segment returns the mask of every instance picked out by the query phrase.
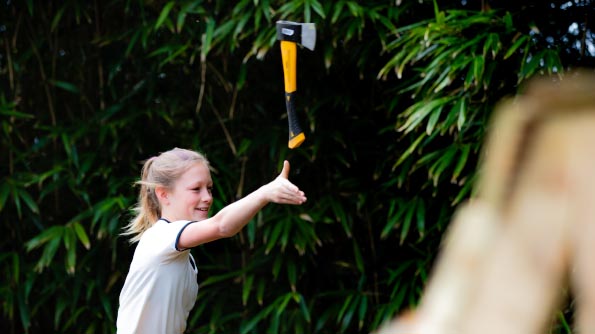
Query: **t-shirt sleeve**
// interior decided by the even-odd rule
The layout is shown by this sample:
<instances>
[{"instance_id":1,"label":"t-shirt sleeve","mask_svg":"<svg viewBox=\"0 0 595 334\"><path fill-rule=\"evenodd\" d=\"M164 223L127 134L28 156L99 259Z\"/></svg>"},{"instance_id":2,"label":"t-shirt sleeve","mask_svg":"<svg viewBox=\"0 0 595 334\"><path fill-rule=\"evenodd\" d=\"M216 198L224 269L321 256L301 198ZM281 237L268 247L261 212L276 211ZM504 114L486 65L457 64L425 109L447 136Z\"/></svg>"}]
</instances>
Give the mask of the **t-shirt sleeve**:
<instances>
[{"instance_id":1,"label":"t-shirt sleeve","mask_svg":"<svg viewBox=\"0 0 595 334\"><path fill-rule=\"evenodd\" d=\"M189 221L182 224L180 225L182 225L177 234L173 243L172 248L178 251L183 251L189 249L187 248L180 248L178 245L180 237L185 228L189 226L191 224L195 222L193 221Z\"/></svg>"},{"instance_id":2,"label":"t-shirt sleeve","mask_svg":"<svg viewBox=\"0 0 595 334\"><path fill-rule=\"evenodd\" d=\"M165 258L176 257L182 251L187 249L180 249L178 246L179 239L181 234L186 227L194 221L176 221L169 223L164 223L154 230L150 237L150 241L148 240L153 250L149 251L155 255L160 254Z\"/></svg>"}]
</instances>

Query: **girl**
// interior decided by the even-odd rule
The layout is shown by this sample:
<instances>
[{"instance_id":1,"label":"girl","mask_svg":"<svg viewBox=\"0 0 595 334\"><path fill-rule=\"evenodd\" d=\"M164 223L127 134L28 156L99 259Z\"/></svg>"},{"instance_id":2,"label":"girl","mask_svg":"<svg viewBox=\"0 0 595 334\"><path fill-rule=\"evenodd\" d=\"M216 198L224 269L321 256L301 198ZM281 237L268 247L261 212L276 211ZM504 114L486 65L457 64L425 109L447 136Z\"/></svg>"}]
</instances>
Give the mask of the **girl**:
<instances>
[{"instance_id":1,"label":"girl","mask_svg":"<svg viewBox=\"0 0 595 334\"><path fill-rule=\"evenodd\" d=\"M184 333L187 317L195 302L198 290L196 264L189 250L201 244L236 235L268 202L299 205L307 201L304 193L288 180L290 165L285 160L281 174L273 181L259 188L245 197L227 206L209 219L208 212L212 202L212 181L207 159L201 154L190 150L175 148L146 161L142 169L138 204L135 210L137 215L126 227L124 234L131 236L131 242L138 242L127 277L120 295L117 323L118 334L137 333Z\"/></svg>"}]
</instances>

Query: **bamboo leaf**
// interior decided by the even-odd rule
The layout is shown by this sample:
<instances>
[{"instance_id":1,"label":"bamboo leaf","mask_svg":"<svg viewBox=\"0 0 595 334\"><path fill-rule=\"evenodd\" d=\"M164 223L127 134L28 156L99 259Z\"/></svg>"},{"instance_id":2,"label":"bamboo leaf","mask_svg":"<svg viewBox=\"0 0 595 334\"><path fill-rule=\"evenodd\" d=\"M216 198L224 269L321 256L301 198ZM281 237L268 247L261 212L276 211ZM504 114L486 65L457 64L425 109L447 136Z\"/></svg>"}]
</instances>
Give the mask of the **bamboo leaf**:
<instances>
[{"instance_id":1,"label":"bamboo leaf","mask_svg":"<svg viewBox=\"0 0 595 334\"><path fill-rule=\"evenodd\" d=\"M343 322L344 316L348 308L351 304L351 302L354 297L354 295L353 294L349 294L345 299L341 308L341 309L338 314L337 318L337 322L338 324L342 322Z\"/></svg>"},{"instance_id":2,"label":"bamboo leaf","mask_svg":"<svg viewBox=\"0 0 595 334\"><path fill-rule=\"evenodd\" d=\"M262 306L263 305L263 301L264 293L266 287L266 283L264 279L260 279L259 282L257 289L257 293L256 293L258 304Z\"/></svg>"},{"instance_id":3,"label":"bamboo leaf","mask_svg":"<svg viewBox=\"0 0 595 334\"><path fill-rule=\"evenodd\" d=\"M66 5L62 5L64 6L60 7L54 16L51 23L50 28L50 32L54 32L59 24L66 8Z\"/></svg>"},{"instance_id":4,"label":"bamboo leaf","mask_svg":"<svg viewBox=\"0 0 595 334\"><path fill-rule=\"evenodd\" d=\"M512 19L512 16L510 12L506 12L506 13L504 16L503 21L505 25L506 31L508 33L512 31L513 31L514 27Z\"/></svg>"},{"instance_id":5,"label":"bamboo leaf","mask_svg":"<svg viewBox=\"0 0 595 334\"><path fill-rule=\"evenodd\" d=\"M91 248L90 241L87 234L82 226L79 222L74 222L72 225L75 232L79 240L88 251Z\"/></svg>"},{"instance_id":6,"label":"bamboo leaf","mask_svg":"<svg viewBox=\"0 0 595 334\"><path fill-rule=\"evenodd\" d=\"M524 44L529 40L529 36L527 35L523 35L519 37L507 51L504 56L505 61L507 59L518 50L519 46L520 47Z\"/></svg>"},{"instance_id":7,"label":"bamboo leaf","mask_svg":"<svg viewBox=\"0 0 595 334\"><path fill-rule=\"evenodd\" d=\"M311 8L310 1L305 0L303 4L304 10L303 9L304 15L304 22L312 22L311 19Z\"/></svg>"},{"instance_id":8,"label":"bamboo leaf","mask_svg":"<svg viewBox=\"0 0 595 334\"><path fill-rule=\"evenodd\" d=\"M427 101L421 101L411 106L402 113L407 116L406 123L399 127L398 131L403 131L406 133L408 133L415 129L432 111L443 106L451 101L453 97L447 96L436 99Z\"/></svg>"},{"instance_id":9,"label":"bamboo leaf","mask_svg":"<svg viewBox=\"0 0 595 334\"><path fill-rule=\"evenodd\" d=\"M461 97L453 107L452 113L458 115L457 120L457 128L460 132L461 131L466 123L466 110L467 112L466 103L466 99Z\"/></svg>"},{"instance_id":10,"label":"bamboo leaf","mask_svg":"<svg viewBox=\"0 0 595 334\"><path fill-rule=\"evenodd\" d=\"M526 64L521 71L521 78L528 78L532 76L537 70L537 69L541 67L541 63L543 60L544 51L535 54L530 57L529 60Z\"/></svg>"},{"instance_id":11,"label":"bamboo leaf","mask_svg":"<svg viewBox=\"0 0 595 334\"><path fill-rule=\"evenodd\" d=\"M179 34L181 32L184 26L185 20L186 22L187 11L183 9L178 13L178 14L176 22L176 30Z\"/></svg>"},{"instance_id":12,"label":"bamboo leaf","mask_svg":"<svg viewBox=\"0 0 595 334\"><path fill-rule=\"evenodd\" d=\"M394 200L390 200L389 210L387 216L388 217L387 222L381 233L381 239L385 239L389 234L392 230L396 224L398 219L393 213L397 204L397 200L392 199Z\"/></svg>"},{"instance_id":13,"label":"bamboo leaf","mask_svg":"<svg viewBox=\"0 0 595 334\"><path fill-rule=\"evenodd\" d=\"M19 189L14 187L12 188L11 189L12 199L14 204L17 211L17 216L19 219L22 218L21 198L19 195Z\"/></svg>"},{"instance_id":14,"label":"bamboo leaf","mask_svg":"<svg viewBox=\"0 0 595 334\"><path fill-rule=\"evenodd\" d=\"M169 56L161 62L160 61L159 67L161 67L164 65L172 62L172 60L176 58L185 52L190 46L190 44L188 43L180 47L176 50Z\"/></svg>"},{"instance_id":15,"label":"bamboo leaf","mask_svg":"<svg viewBox=\"0 0 595 334\"><path fill-rule=\"evenodd\" d=\"M287 306L287 305L291 300L293 296L291 293L288 293L283 296L281 301L277 307L276 310L276 314L278 315L282 314Z\"/></svg>"},{"instance_id":16,"label":"bamboo leaf","mask_svg":"<svg viewBox=\"0 0 595 334\"><path fill-rule=\"evenodd\" d=\"M473 88L473 83L476 82L475 78L475 74L474 72L475 68L474 66L470 66L465 77L464 84L464 89L467 91L471 89L472 86Z\"/></svg>"},{"instance_id":17,"label":"bamboo leaf","mask_svg":"<svg viewBox=\"0 0 595 334\"><path fill-rule=\"evenodd\" d=\"M430 135L432 134L437 123L443 108L441 106L432 112L432 113L428 121L428 123L426 129L426 133Z\"/></svg>"},{"instance_id":18,"label":"bamboo leaf","mask_svg":"<svg viewBox=\"0 0 595 334\"><path fill-rule=\"evenodd\" d=\"M467 180L463 185L463 186L458 193L453 201L452 200L451 206L454 206L459 204L472 193L473 189L473 183L474 185L473 179L475 179L475 175L472 175L471 180Z\"/></svg>"},{"instance_id":19,"label":"bamboo leaf","mask_svg":"<svg viewBox=\"0 0 595 334\"><path fill-rule=\"evenodd\" d=\"M76 237L73 229L69 227L65 227L61 230L63 231L62 236L62 240L64 244L65 249L68 250L72 249L76 249Z\"/></svg>"},{"instance_id":20,"label":"bamboo leaf","mask_svg":"<svg viewBox=\"0 0 595 334\"><path fill-rule=\"evenodd\" d=\"M13 253L12 256L13 269L12 272L12 280L15 284L20 281L21 264L20 257L15 253Z\"/></svg>"},{"instance_id":21,"label":"bamboo leaf","mask_svg":"<svg viewBox=\"0 0 595 334\"><path fill-rule=\"evenodd\" d=\"M297 294L299 298L298 304L299 302L300 309L307 323L309 323L311 322L311 318L309 309L305 301L305 299L302 294Z\"/></svg>"},{"instance_id":22,"label":"bamboo leaf","mask_svg":"<svg viewBox=\"0 0 595 334\"><path fill-rule=\"evenodd\" d=\"M61 233L57 236L49 240L46 245L42 254L35 267L35 271L39 272L43 271L44 268L48 267L51 263L55 255L62 240L63 229L59 229Z\"/></svg>"},{"instance_id":23,"label":"bamboo leaf","mask_svg":"<svg viewBox=\"0 0 595 334\"><path fill-rule=\"evenodd\" d=\"M24 119L31 119L35 118L35 116L30 114L25 113L16 111L11 109L0 109L0 115L6 116L8 117L12 117Z\"/></svg>"},{"instance_id":24,"label":"bamboo leaf","mask_svg":"<svg viewBox=\"0 0 595 334\"><path fill-rule=\"evenodd\" d=\"M414 200L408 203L403 221L403 225L401 229L400 240L400 244L402 245L408 235L411 224L412 224L413 218L416 213L416 203L417 199L414 199Z\"/></svg>"},{"instance_id":25,"label":"bamboo leaf","mask_svg":"<svg viewBox=\"0 0 595 334\"><path fill-rule=\"evenodd\" d=\"M25 328L30 328L30 313L29 308L24 297L21 293L18 293L17 296L19 315L21 322L22 327Z\"/></svg>"},{"instance_id":26,"label":"bamboo leaf","mask_svg":"<svg viewBox=\"0 0 595 334\"><path fill-rule=\"evenodd\" d=\"M277 245L277 241L280 235L283 230L284 226L288 222L284 221L279 221L274 227L271 235L269 239L268 240L265 251L265 254L269 254L272 249Z\"/></svg>"},{"instance_id":27,"label":"bamboo leaf","mask_svg":"<svg viewBox=\"0 0 595 334\"><path fill-rule=\"evenodd\" d=\"M73 84L68 82L56 80L48 80L51 84L57 87L72 93L79 94L80 92L78 88Z\"/></svg>"},{"instance_id":28,"label":"bamboo leaf","mask_svg":"<svg viewBox=\"0 0 595 334\"><path fill-rule=\"evenodd\" d=\"M350 324L356 311L359 304L360 298L359 294L355 299L350 305L346 312L344 314L342 318L341 325L341 332L342 332L346 331Z\"/></svg>"},{"instance_id":29,"label":"bamboo leaf","mask_svg":"<svg viewBox=\"0 0 595 334\"><path fill-rule=\"evenodd\" d=\"M18 195L32 212L36 214L40 213L39 212L39 209L37 204L30 195L25 189L16 189Z\"/></svg>"},{"instance_id":30,"label":"bamboo leaf","mask_svg":"<svg viewBox=\"0 0 595 334\"><path fill-rule=\"evenodd\" d=\"M333 24L336 24L339 18L343 12L343 6L345 5L345 1L343 1L341 0L334 3L333 16L332 14L331 21L329 21Z\"/></svg>"},{"instance_id":31,"label":"bamboo leaf","mask_svg":"<svg viewBox=\"0 0 595 334\"><path fill-rule=\"evenodd\" d=\"M395 309L401 309L403 306L403 302L405 299L407 290L403 288L396 290L397 291L396 295L392 298L391 299L391 306Z\"/></svg>"},{"instance_id":32,"label":"bamboo leaf","mask_svg":"<svg viewBox=\"0 0 595 334\"><path fill-rule=\"evenodd\" d=\"M244 282L242 292L242 303L245 307L246 306L250 293L254 279L254 275L250 275L248 276L247 276Z\"/></svg>"},{"instance_id":33,"label":"bamboo leaf","mask_svg":"<svg viewBox=\"0 0 595 334\"><path fill-rule=\"evenodd\" d=\"M548 50L546 54L545 61L545 65L547 69L548 67L548 72L549 74L556 73L560 73L564 72L564 67L560 58L560 56L558 52L554 50Z\"/></svg>"},{"instance_id":34,"label":"bamboo leaf","mask_svg":"<svg viewBox=\"0 0 595 334\"><path fill-rule=\"evenodd\" d=\"M486 43L484 46L484 56L485 56L489 53L491 54L492 58L492 59L496 59L496 57L500 51L502 47L502 43L501 43L499 35L495 33L489 33L487 40L486 38Z\"/></svg>"},{"instance_id":35,"label":"bamboo leaf","mask_svg":"<svg viewBox=\"0 0 595 334\"><path fill-rule=\"evenodd\" d=\"M125 54L126 57L129 57L140 36L142 35L142 31L136 30L138 31L135 31L130 39L130 40L126 49Z\"/></svg>"},{"instance_id":36,"label":"bamboo leaf","mask_svg":"<svg viewBox=\"0 0 595 334\"><path fill-rule=\"evenodd\" d=\"M435 186L437 186L440 177L446 168L448 168L452 163L454 156L456 152L456 148L447 148L438 160L429 168L429 172Z\"/></svg>"},{"instance_id":37,"label":"bamboo leaf","mask_svg":"<svg viewBox=\"0 0 595 334\"><path fill-rule=\"evenodd\" d=\"M286 262L287 274L290 285L293 292L297 291L296 290L297 278L297 272L296 265L294 261L290 260Z\"/></svg>"},{"instance_id":38,"label":"bamboo leaf","mask_svg":"<svg viewBox=\"0 0 595 334\"><path fill-rule=\"evenodd\" d=\"M273 264L272 271L273 276L274 280L277 280L279 274L283 263L283 258L281 254L278 254L275 258L275 260Z\"/></svg>"},{"instance_id":39,"label":"bamboo leaf","mask_svg":"<svg viewBox=\"0 0 595 334\"><path fill-rule=\"evenodd\" d=\"M458 179L461 173L467 162L468 157L470 152L470 145L468 144L461 147L461 154L456 166L455 167L451 178L451 182L456 182Z\"/></svg>"},{"instance_id":40,"label":"bamboo leaf","mask_svg":"<svg viewBox=\"0 0 595 334\"><path fill-rule=\"evenodd\" d=\"M206 20L206 32L202 35L201 40L202 38L201 55L201 59L206 59L207 54L210 52L213 39L213 35L215 30L215 21L210 18ZM227 25L227 26L230 30L232 27L231 25ZM222 27L220 28L222 29L226 26ZM222 32L221 30L220 33Z\"/></svg>"},{"instance_id":41,"label":"bamboo leaf","mask_svg":"<svg viewBox=\"0 0 595 334\"><path fill-rule=\"evenodd\" d=\"M416 217L417 223L417 227L420 238L421 240L425 235L425 212L426 214L425 202L422 200L418 200L417 203Z\"/></svg>"},{"instance_id":42,"label":"bamboo leaf","mask_svg":"<svg viewBox=\"0 0 595 334\"><path fill-rule=\"evenodd\" d=\"M363 12L363 10L362 8L357 2L353 1L346 1L346 3L352 16L357 17L361 16Z\"/></svg>"},{"instance_id":43,"label":"bamboo leaf","mask_svg":"<svg viewBox=\"0 0 595 334\"><path fill-rule=\"evenodd\" d=\"M75 270L76 262L76 238L74 230L71 228L64 228L63 240L66 251L66 262L65 264L67 273L74 274Z\"/></svg>"},{"instance_id":44,"label":"bamboo leaf","mask_svg":"<svg viewBox=\"0 0 595 334\"><path fill-rule=\"evenodd\" d=\"M235 22L235 27L233 35L234 40L235 39L240 39L237 37L241 34L245 33L246 25L248 22L252 17L248 11L241 16L237 22Z\"/></svg>"},{"instance_id":45,"label":"bamboo leaf","mask_svg":"<svg viewBox=\"0 0 595 334\"><path fill-rule=\"evenodd\" d=\"M444 76L442 77L436 82L437 84L433 90L434 93L437 93L441 91L452 83L452 79L449 75L451 71L451 67L447 67L444 71Z\"/></svg>"},{"instance_id":46,"label":"bamboo leaf","mask_svg":"<svg viewBox=\"0 0 595 334\"><path fill-rule=\"evenodd\" d=\"M112 304L110 299L109 299L107 294L102 294L98 295L100 296L101 305L103 306L103 314L107 315L107 319L111 321L113 321L113 319L111 316L111 314L113 314L112 308Z\"/></svg>"},{"instance_id":47,"label":"bamboo leaf","mask_svg":"<svg viewBox=\"0 0 595 334\"><path fill-rule=\"evenodd\" d=\"M237 272L233 271L235 272L224 273L226 274L214 275L210 276L201 283L201 286L204 287L230 279L236 277L241 273Z\"/></svg>"},{"instance_id":48,"label":"bamboo leaf","mask_svg":"<svg viewBox=\"0 0 595 334\"><path fill-rule=\"evenodd\" d=\"M359 246L356 241L354 237L353 240L353 249L356 266L360 272L360 273L364 274L365 273L365 269L363 257Z\"/></svg>"},{"instance_id":49,"label":"bamboo leaf","mask_svg":"<svg viewBox=\"0 0 595 334\"><path fill-rule=\"evenodd\" d=\"M8 197L11 192L10 186L8 182L2 182L0 185L0 211L1 213L6 204Z\"/></svg>"},{"instance_id":50,"label":"bamboo leaf","mask_svg":"<svg viewBox=\"0 0 595 334\"><path fill-rule=\"evenodd\" d=\"M310 4L313 10L323 19L327 18L326 17L323 6L322 5L318 0L310 0Z\"/></svg>"},{"instance_id":51,"label":"bamboo leaf","mask_svg":"<svg viewBox=\"0 0 595 334\"><path fill-rule=\"evenodd\" d=\"M165 4L165 5L161 11L159 16L154 26L155 31L156 30L160 28L168 17L169 14L175 3L174 1L169 1L169 2Z\"/></svg>"},{"instance_id":52,"label":"bamboo leaf","mask_svg":"<svg viewBox=\"0 0 595 334\"><path fill-rule=\"evenodd\" d=\"M348 222L349 218L346 214L345 211L342 206L338 203L334 201L331 201L330 204L337 221L341 224L344 230L344 231L348 237L351 237L351 229L349 226Z\"/></svg>"},{"instance_id":53,"label":"bamboo leaf","mask_svg":"<svg viewBox=\"0 0 595 334\"><path fill-rule=\"evenodd\" d=\"M294 232L292 229L292 225L291 221L289 221L285 224L284 224L282 232L279 239L281 250L282 251L284 252L291 236Z\"/></svg>"},{"instance_id":54,"label":"bamboo leaf","mask_svg":"<svg viewBox=\"0 0 595 334\"><path fill-rule=\"evenodd\" d=\"M59 326L61 322L61 317L68 304L68 301L63 299L59 299L56 304L55 308L54 319L54 328L59 328Z\"/></svg>"},{"instance_id":55,"label":"bamboo leaf","mask_svg":"<svg viewBox=\"0 0 595 334\"><path fill-rule=\"evenodd\" d=\"M414 152L421 142L426 136L426 133L422 133L407 149L399 158L392 168L393 171Z\"/></svg>"},{"instance_id":56,"label":"bamboo leaf","mask_svg":"<svg viewBox=\"0 0 595 334\"><path fill-rule=\"evenodd\" d=\"M483 57L481 56L477 56L474 58L473 65L474 79L477 86L479 86L482 81L482 79L484 71L485 62Z\"/></svg>"},{"instance_id":57,"label":"bamboo leaf","mask_svg":"<svg viewBox=\"0 0 595 334\"><path fill-rule=\"evenodd\" d=\"M359 306L358 315L359 320L358 325L358 329L361 330L363 329L365 321L368 308L368 297L364 295L361 299Z\"/></svg>"},{"instance_id":58,"label":"bamboo leaf","mask_svg":"<svg viewBox=\"0 0 595 334\"><path fill-rule=\"evenodd\" d=\"M253 329L257 326L260 321L278 307L278 302L277 302L270 305L261 311L255 316L250 319L246 324L241 327L240 333L243 334L247 334L253 331ZM276 300L278 300L283 297L280 297Z\"/></svg>"},{"instance_id":59,"label":"bamboo leaf","mask_svg":"<svg viewBox=\"0 0 595 334\"><path fill-rule=\"evenodd\" d=\"M63 227L57 225L49 228L45 230L25 243L26 251L28 252L41 246L48 242L48 241L61 238L63 231Z\"/></svg>"}]
</instances>

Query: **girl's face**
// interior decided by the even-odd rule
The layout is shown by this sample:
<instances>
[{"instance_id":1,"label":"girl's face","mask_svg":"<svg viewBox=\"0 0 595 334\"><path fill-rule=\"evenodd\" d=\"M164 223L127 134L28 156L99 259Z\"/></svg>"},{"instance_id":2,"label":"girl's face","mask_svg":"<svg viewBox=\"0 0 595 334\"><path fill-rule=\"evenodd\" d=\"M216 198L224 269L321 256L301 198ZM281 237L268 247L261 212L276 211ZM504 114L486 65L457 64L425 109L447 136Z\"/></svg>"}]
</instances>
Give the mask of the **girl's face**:
<instances>
[{"instance_id":1,"label":"girl's face","mask_svg":"<svg viewBox=\"0 0 595 334\"><path fill-rule=\"evenodd\" d=\"M162 216L173 221L178 220L185 220L200 221L208 218L208 212L213 200L212 195L212 190L213 184L209 170L204 163L198 162L186 171L174 184L174 188L168 191L168 200L162 208Z\"/></svg>"}]
</instances>

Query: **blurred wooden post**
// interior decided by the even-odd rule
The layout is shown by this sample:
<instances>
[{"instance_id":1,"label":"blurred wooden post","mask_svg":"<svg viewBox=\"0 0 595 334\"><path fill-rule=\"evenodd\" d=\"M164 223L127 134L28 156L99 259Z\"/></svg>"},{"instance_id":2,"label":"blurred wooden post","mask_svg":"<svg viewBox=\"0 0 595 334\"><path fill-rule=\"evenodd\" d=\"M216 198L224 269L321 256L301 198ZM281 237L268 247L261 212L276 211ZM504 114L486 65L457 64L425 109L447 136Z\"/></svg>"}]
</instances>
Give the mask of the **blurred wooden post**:
<instances>
[{"instance_id":1,"label":"blurred wooden post","mask_svg":"<svg viewBox=\"0 0 595 334\"><path fill-rule=\"evenodd\" d=\"M540 334L547 332L565 287L569 286L576 301L575 328L581 333L595 333L595 263L591 259L595 251L595 75L591 72L577 71L563 75L563 79L548 78L532 81L526 93L499 105L489 128L479 172L478 196L458 208L443 243L441 251L417 309L400 316L380 328L375 334L468 334L485 333Z\"/></svg>"}]
</instances>

